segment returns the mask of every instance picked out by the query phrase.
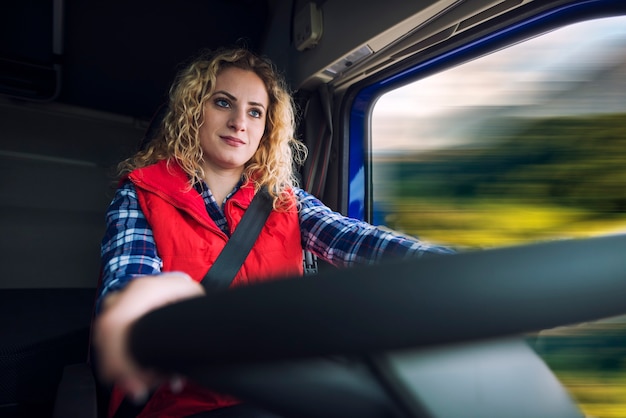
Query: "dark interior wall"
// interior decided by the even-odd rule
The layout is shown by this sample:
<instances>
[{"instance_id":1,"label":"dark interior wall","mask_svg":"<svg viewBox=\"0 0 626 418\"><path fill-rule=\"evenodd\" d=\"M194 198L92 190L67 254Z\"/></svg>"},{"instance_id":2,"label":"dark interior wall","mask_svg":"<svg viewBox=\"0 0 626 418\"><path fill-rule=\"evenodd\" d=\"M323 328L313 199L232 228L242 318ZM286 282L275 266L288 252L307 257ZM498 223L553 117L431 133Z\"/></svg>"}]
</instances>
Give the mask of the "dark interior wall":
<instances>
[{"instance_id":1,"label":"dark interior wall","mask_svg":"<svg viewBox=\"0 0 626 418\"><path fill-rule=\"evenodd\" d=\"M82 114L40 105L18 106L0 102L0 142L0 231L0 252L2 259L0 266L0 288L12 288L95 287L99 271L99 245L104 226L104 212L111 198L114 183L113 170L115 163L132 151L143 135L144 128L131 119L96 113Z\"/></svg>"},{"instance_id":2,"label":"dark interior wall","mask_svg":"<svg viewBox=\"0 0 626 418\"><path fill-rule=\"evenodd\" d=\"M257 51L265 38L268 9L267 2L244 0L136 0L132 1L88 0L25 0L17 2L3 2L0 6L0 94L29 95L28 89L39 88L48 92L53 91L55 86L49 84L59 83L57 102L141 118L148 119L165 99L168 87L181 63L202 49L237 44L244 44ZM60 69L60 79L56 81L50 69L56 64ZM55 30L61 42L56 55L53 46ZM55 15L54 3L62 4L62 13ZM55 27L54 21L62 23Z\"/></svg>"}]
</instances>

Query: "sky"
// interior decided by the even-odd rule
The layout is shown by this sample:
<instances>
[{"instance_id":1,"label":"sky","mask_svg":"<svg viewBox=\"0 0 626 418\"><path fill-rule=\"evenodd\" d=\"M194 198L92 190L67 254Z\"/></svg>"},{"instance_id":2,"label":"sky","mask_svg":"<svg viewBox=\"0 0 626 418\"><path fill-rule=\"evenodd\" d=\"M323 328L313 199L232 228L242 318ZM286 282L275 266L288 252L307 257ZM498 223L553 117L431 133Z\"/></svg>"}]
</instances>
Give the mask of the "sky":
<instances>
[{"instance_id":1,"label":"sky","mask_svg":"<svg viewBox=\"0 0 626 418\"><path fill-rule=\"evenodd\" d=\"M626 15L583 22L567 26L461 65L452 69L421 80L389 93L379 99L374 110L372 126L375 140L375 147L380 150L401 149L418 149L439 141L437 128L429 120L452 111L480 106L503 106L536 104L551 86L556 86L558 81L569 81L583 78L585 73L626 55ZM420 120L419 129L415 127L415 120ZM406 118L406 123L397 119Z\"/></svg>"}]
</instances>

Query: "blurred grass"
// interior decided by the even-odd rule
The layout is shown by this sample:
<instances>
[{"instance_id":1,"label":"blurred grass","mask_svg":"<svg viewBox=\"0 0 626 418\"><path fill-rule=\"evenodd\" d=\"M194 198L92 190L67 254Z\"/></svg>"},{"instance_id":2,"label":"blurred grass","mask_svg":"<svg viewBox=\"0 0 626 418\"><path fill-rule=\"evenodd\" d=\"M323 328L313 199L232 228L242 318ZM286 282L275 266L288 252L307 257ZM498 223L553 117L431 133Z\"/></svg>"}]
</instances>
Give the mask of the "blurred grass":
<instances>
[{"instance_id":1,"label":"blurred grass","mask_svg":"<svg viewBox=\"0 0 626 418\"><path fill-rule=\"evenodd\" d=\"M540 332L537 341L532 345L568 391L586 417L609 418L626 417L626 374L624 368L626 364L626 315L609 319L547 330Z\"/></svg>"},{"instance_id":2,"label":"blurred grass","mask_svg":"<svg viewBox=\"0 0 626 418\"><path fill-rule=\"evenodd\" d=\"M568 390L583 412L587 417L606 418L621 418L626 417L626 375L618 373L611 375L587 372L560 371L557 375L563 384Z\"/></svg>"},{"instance_id":3,"label":"blurred grass","mask_svg":"<svg viewBox=\"0 0 626 418\"><path fill-rule=\"evenodd\" d=\"M430 201L426 202L413 198L395 198L390 214L385 216L386 225L393 229L419 237L425 240L458 247L481 248L495 247L558 239L596 236L621 231L626 233L626 214L607 214L600 216L596 213L576 208L523 203L512 201Z\"/></svg>"}]
</instances>

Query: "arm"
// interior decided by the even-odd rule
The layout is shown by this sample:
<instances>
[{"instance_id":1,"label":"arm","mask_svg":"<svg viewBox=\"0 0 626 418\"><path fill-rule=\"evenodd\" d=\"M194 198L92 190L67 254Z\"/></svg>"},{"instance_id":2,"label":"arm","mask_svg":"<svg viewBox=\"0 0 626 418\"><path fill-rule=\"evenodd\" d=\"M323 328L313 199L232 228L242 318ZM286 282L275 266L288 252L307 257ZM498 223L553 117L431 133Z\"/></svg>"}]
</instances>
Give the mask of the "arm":
<instances>
[{"instance_id":1,"label":"arm","mask_svg":"<svg viewBox=\"0 0 626 418\"><path fill-rule=\"evenodd\" d=\"M300 189L295 189L300 205L300 222L302 233L302 242L303 248L310 251L322 259L336 266L348 267L357 264L373 264L392 257L399 258L418 257L428 254L440 254L453 253L454 251L446 247L429 244L413 238L381 229L362 221L346 217L333 211L312 195Z\"/></svg>"},{"instance_id":2,"label":"arm","mask_svg":"<svg viewBox=\"0 0 626 418\"><path fill-rule=\"evenodd\" d=\"M102 245L103 275L96 306L98 315L94 323L93 340L100 378L108 382L114 382L130 395L140 400L149 390L163 379L150 371L138 369L126 351L126 341L129 330L134 321L146 313L161 306L187 298L201 296L204 292L201 285L191 279L187 274L179 272L161 273L162 262L158 256L152 232L138 203L134 186L129 182L119 187L107 212L106 221L107 226Z\"/></svg>"},{"instance_id":3,"label":"arm","mask_svg":"<svg viewBox=\"0 0 626 418\"><path fill-rule=\"evenodd\" d=\"M125 288L135 277L159 274L161 270L162 262L157 253L152 231L139 205L134 185L128 180L118 188L106 214L106 230L101 246L102 274L101 284L98 291L96 307L98 312L103 308L111 303L108 297L110 294L114 300L117 292Z\"/></svg>"}]
</instances>

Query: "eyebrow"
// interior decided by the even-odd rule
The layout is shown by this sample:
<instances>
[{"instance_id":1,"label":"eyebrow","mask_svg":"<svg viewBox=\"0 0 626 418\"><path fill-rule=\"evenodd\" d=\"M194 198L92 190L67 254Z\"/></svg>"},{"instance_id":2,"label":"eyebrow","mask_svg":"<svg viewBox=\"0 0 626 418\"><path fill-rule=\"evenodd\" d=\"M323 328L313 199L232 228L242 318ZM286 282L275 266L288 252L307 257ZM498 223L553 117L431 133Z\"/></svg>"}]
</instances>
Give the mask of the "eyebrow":
<instances>
[{"instance_id":1,"label":"eyebrow","mask_svg":"<svg viewBox=\"0 0 626 418\"><path fill-rule=\"evenodd\" d=\"M238 100L236 97L229 93L225 91L221 90L217 91L215 91L212 96L214 96L218 94L222 94L226 96L230 99L236 102ZM248 104L250 105L262 107L264 110L265 108L265 107L262 103L256 102L249 102Z\"/></svg>"}]
</instances>

